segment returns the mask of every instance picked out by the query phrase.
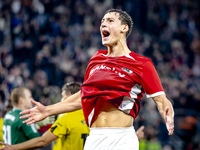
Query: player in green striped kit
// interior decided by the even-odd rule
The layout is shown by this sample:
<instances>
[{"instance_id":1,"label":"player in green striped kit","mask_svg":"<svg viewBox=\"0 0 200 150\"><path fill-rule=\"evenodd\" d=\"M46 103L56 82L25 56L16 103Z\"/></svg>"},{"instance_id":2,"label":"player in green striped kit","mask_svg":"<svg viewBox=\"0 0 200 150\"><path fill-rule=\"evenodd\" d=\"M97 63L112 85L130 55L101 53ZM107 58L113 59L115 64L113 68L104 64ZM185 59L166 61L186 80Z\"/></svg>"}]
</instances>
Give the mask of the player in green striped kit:
<instances>
[{"instance_id":1,"label":"player in green striped kit","mask_svg":"<svg viewBox=\"0 0 200 150\"><path fill-rule=\"evenodd\" d=\"M21 123L24 121L20 119L20 115L19 113L23 110L30 109L32 106L30 100L32 96L30 91L26 88L15 88L11 93L11 100L13 108L11 111L7 112L4 118L3 129L3 137L4 143L11 144L16 144L21 143L33 138L38 137L40 136L34 125L35 124L33 124L29 126L25 124Z\"/></svg>"}]
</instances>

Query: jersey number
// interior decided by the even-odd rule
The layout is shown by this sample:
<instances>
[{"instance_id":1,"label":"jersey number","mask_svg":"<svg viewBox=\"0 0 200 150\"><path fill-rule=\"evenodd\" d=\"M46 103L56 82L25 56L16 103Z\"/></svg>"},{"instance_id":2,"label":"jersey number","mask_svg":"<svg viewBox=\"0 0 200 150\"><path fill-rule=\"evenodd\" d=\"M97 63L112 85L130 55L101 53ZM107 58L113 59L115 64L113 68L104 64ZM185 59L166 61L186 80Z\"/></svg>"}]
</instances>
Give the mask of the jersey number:
<instances>
[{"instance_id":1,"label":"jersey number","mask_svg":"<svg viewBox=\"0 0 200 150\"><path fill-rule=\"evenodd\" d=\"M82 134L81 137L83 140L83 147L84 147L86 139L88 135L89 134Z\"/></svg>"},{"instance_id":2,"label":"jersey number","mask_svg":"<svg viewBox=\"0 0 200 150\"><path fill-rule=\"evenodd\" d=\"M9 125L3 125L3 137L4 143L10 144L11 146L11 126Z\"/></svg>"}]
</instances>

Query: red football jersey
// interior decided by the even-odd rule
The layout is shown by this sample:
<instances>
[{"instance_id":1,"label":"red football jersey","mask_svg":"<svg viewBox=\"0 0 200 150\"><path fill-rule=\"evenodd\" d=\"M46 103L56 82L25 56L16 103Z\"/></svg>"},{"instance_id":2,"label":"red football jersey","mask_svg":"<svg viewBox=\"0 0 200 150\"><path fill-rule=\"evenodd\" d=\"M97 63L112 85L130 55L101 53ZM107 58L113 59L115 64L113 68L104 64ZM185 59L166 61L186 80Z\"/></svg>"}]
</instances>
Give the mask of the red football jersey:
<instances>
[{"instance_id":1,"label":"red football jersey","mask_svg":"<svg viewBox=\"0 0 200 150\"><path fill-rule=\"evenodd\" d=\"M116 57L107 57L107 50L101 50L94 54L89 63L86 71L85 76L84 82L81 88L82 107L86 121L89 127L90 127L93 121L95 109L99 108L95 103L99 100L108 100L109 102L120 110L134 117L134 120L139 113L140 107L140 102L145 92L148 98L160 95L165 94L159 78L153 64L149 58L135 54L134 52L129 53L128 55Z\"/></svg>"}]
</instances>

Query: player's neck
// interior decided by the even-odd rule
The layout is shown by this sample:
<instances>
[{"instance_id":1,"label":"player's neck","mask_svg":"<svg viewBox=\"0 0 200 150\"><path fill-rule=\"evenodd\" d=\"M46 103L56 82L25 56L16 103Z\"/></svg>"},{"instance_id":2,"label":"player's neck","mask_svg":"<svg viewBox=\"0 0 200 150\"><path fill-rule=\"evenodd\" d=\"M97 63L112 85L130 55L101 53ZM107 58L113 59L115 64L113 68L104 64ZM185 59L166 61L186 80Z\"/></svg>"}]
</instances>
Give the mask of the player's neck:
<instances>
[{"instance_id":1,"label":"player's neck","mask_svg":"<svg viewBox=\"0 0 200 150\"><path fill-rule=\"evenodd\" d=\"M126 55L130 53L131 52L128 47L126 43L126 41L120 41L122 40L119 41L114 44L110 46L107 46L108 52L108 56L111 57L117 57Z\"/></svg>"},{"instance_id":2,"label":"player's neck","mask_svg":"<svg viewBox=\"0 0 200 150\"><path fill-rule=\"evenodd\" d=\"M20 105L15 105L14 107L19 109L21 110L25 110L27 109Z\"/></svg>"}]
</instances>

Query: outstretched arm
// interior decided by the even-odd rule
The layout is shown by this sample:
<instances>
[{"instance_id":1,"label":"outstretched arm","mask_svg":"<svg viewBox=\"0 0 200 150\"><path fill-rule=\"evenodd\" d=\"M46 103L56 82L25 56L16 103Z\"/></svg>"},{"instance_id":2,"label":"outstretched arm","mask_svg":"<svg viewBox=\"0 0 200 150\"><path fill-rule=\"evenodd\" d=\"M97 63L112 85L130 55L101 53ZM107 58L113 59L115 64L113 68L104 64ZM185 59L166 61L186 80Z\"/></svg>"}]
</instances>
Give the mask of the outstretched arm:
<instances>
[{"instance_id":1,"label":"outstretched arm","mask_svg":"<svg viewBox=\"0 0 200 150\"><path fill-rule=\"evenodd\" d=\"M11 145L0 142L0 144L4 145L4 147L0 149L1 150L23 150L35 148L41 147L45 146L49 144L53 141L57 139L58 137L51 132L50 131L46 131L43 135L43 136L36 138L30 140L19 144L13 145Z\"/></svg>"},{"instance_id":2,"label":"outstretched arm","mask_svg":"<svg viewBox=\"0 0 200 150\"><path fill-rule=\"evenodd\" d=\"M164 94L162 95L156 96L152 98L156 104L158 108L159 112L165 121L166 125L169 135L172 135L174 130L174 112L171 102L167 99L165 95Z\"/></svg>"},{"instance_id":3,"label":"outstretched arm","mask_svg":"<svg viewBox=\"0 0 200 150\"><path fill-rule=\"evenodd\" d=\"M22 119L27 118L27 120L23 121L23 123L27 123L27 125L29 125L36 122L44 119L49 116L58 114L67 112L71 112L82 108L81 101L81 96L80 91L76 93L69 97L65 100L61 102L57 103L53 105L45 106L40 103L33 100L30 101L35 105L35 107L27 110L22 111L22 112L19 114L24 116L19 117ZM25 115L22 114L27 114Z\"/></svg>"}]
</instances>

